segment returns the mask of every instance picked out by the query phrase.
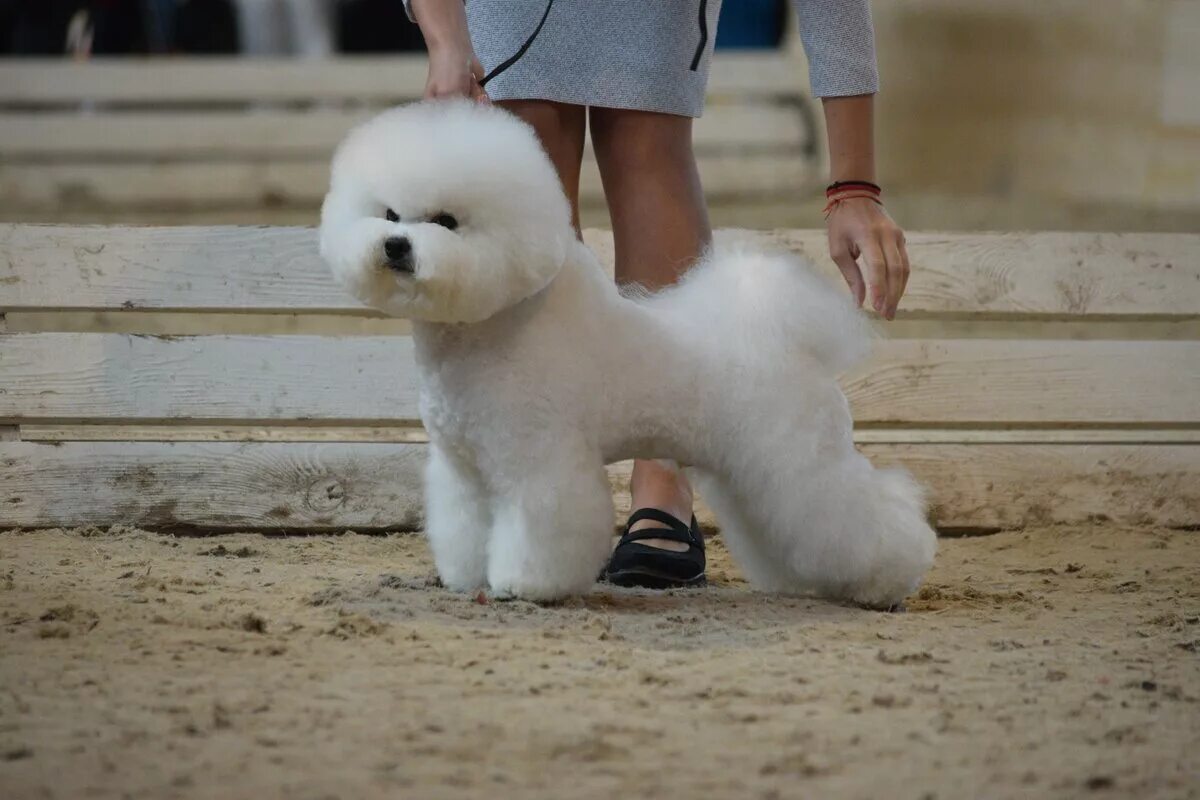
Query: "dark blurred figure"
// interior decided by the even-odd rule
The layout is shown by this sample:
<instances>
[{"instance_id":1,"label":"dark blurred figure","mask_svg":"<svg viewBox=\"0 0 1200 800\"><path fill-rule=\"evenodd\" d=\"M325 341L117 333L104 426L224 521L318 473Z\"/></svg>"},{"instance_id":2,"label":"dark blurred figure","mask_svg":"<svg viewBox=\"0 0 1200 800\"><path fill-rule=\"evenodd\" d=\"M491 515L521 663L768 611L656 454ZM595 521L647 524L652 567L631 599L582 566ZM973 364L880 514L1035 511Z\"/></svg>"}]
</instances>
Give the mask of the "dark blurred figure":
<instances>
[{"instance_id":1,"label":"dark blurred figure","mask_svg":"<svg viewBox=\"0 0 1200 800\"><path fill-rule=\"evenodd\" d=\"M736 0L722 4L715 47L723 49L777 49L782 42L787 23L787 0Z\"/></svg>"},{"instance_id":2,"label":"dark blurred figure","mask_svg":"<svg viewBox=\"0 0 1200 800\"><path fill-rule=\"evenodd\" d=\"M27 56L61 56L66 51L67 31L72 17L83 4L78 0L0 0L0 53Z\"/></svg>"},{"instance_id":3,"label":"dark blurred figure","mask_svg":"<svg viewBox=\"0 0 1200 800\"><path fill-rule=\"evenodd\" d=\"M335 47L332 14L332 0L236 0L242 53L246 55L274 57L296 55L310 59L326 58L333 54Z\"/></svg>"},{"instance_id":4,"label":"dark blurred figure","mask_svg":"<svg viewBox=\"0 0 1200 800\"><path fill-rule=\"evenodd\" d=\"M173 26L174 32L174 51L186 54L231 54L239 52L239 34L236 8L230 0L180 0L175 11Z\"/></svg>"},{"instance_id":5,"label":"dark blurred figure","mask_svg":"<svg viewBox=\"0 0 1200 800\"><path fill-rule=\"evenodd\" d=\"M142 0L145 12L146 36L149 51L156 54L168 53L172 50L174 43L174 26L178 0Z\"/></svg>"},{"instance_id":6,"label":"dark blurred figure","mask_svg":"<svg viewBox=\"0 0 1200 800\"><path fill-rule=\"evenodd\" d=\"M88 15L91 31L91 45L90 52L96 55L122 55L148 52L146 40L146 25L142 0L92 0L81 5Z\"/></svg>"},{"instance_id":7,"label":"dark blurred figure","mask_svg":"<svg viewBox=\"0 0 1200 800\"><path fill-rule=\"evenodd\" d=\"M425 51L425 44L418 27L407 19L402 0L340 0L337 6L338 49L345 53L379 53L413 51Z\"/></svg>"}]
</instances>

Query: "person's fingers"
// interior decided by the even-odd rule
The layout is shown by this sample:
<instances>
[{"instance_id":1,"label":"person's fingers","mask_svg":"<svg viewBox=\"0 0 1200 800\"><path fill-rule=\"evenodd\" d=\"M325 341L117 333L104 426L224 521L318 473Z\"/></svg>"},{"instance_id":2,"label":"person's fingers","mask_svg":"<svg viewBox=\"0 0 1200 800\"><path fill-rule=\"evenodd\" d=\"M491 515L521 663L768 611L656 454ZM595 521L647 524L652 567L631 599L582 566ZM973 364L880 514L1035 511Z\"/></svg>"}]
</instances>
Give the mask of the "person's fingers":
<instances>
[{"instance_id":1,"label":"person's fingers","mask_svg":"<svg viewBox=\"0 0 1200 800\"><path fill-rule=\"evenodd\" d=\"M485 89L480 84L486 74L485 70L477 56L472 56L468 65L472 84L470 97L478 102L487 103L491 103L490 98L487 94Z\"/></svg>"},{"instance_id":2,"label":"person's fingers","mask_svg":"<svg viewBox=\"0 0 1200 800\"><path fill-rule=\"evenodd\" d=\"M903 245L898 232L885 232L883 240L883 247L886 257L889 271L888 284L889 289L886 318L893 319L907 282L909 269Z\"/></svg>"},{"instance_id":3,"label":"person's fingers","mask_svg":"<svg viewBox=\"0 0 1200 800\"><path fill-rule=\"evenodd\" d=\"M491 101L484 88L479 85L478 82L473 80L470 93L471 98L477 102L484 103L490 103Z\"/></svg>"},{"instance_id":4,"label":"person's fingers","mask_svg":"<svg viewBox=\"0 0 1200 800\"><path fill-rule=\"evenodd\" d=\"M872 307L877 313L885 314L888 294L888 285L887 262L883 251L878 240L874 238L870 238L862 249L863 263Z\"/></svg>"},{"instance_id":5,"label":"person's fingers","mask_svg":"<svg viewBox=\"0 0 1200 800\"><path fill-rule=\"evenodd\" d=\"M857 306L861 307L865 297L865 286L861 271L849 248L844 244L831 244L831 256L841 272L851 291Z\"/></svg>"}]
</instances>

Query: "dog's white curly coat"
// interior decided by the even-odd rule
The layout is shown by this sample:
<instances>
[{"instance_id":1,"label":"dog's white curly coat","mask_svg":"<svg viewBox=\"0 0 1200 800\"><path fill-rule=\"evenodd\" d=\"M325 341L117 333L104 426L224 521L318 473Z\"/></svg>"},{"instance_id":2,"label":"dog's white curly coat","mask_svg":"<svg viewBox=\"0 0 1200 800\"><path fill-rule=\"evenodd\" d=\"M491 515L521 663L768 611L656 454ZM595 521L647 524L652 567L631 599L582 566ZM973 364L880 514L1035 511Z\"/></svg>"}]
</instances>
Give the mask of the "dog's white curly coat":
<instances>
[{"instance_id":1,"label":"dog's white curly coat","mask_svg":"<svg viewBox=\"0 0 1200 800\"><path fill-rule=\"evenodd\" d=\"M653 296L624 297L615 289L592 252L576 239L554 169L528 126L498 108L444 101L392 109L351 132L336 154L321 223L321 251L339 280L365 304L412 320L421 384L421 416L432 440L427 476L427 532L441 579L451 589L548 601L588 590L609 556L614 514L604 464L633 457L674 459L689 466L703 496L716 513L725 542L754 585L769 590L812 593L878 607L897 603L916 587L935 556L936 537L925 521L922 491L903 470L875 468L853 447L849 406L835 379L870 348L866 322L848 299L794 256L718 247L676 285ZM383 244L389 237L407 237L412 244L413 275L388 269ZM456 231L428 221L441 212L457 217ZM399 214L399 223L385 220L387 208Z\"/></svg>"}]
</instances>

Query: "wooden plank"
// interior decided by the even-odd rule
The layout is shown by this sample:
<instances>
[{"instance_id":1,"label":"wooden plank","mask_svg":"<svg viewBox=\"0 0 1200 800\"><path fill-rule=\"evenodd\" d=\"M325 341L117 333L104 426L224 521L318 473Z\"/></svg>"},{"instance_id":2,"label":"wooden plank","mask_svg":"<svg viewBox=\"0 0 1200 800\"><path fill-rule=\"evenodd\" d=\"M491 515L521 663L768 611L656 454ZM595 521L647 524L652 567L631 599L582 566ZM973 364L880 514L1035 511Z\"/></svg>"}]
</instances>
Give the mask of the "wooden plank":
<instances>
[{"instance_id":1,"label":"wooden plank","mask_svg":"<svg viewBox=\"0 0 1200 800\"><path fill-rule=\"evenodd\" d=\"M160 59L109 57L75 63L61 58L8 60L0 66L0 104L62 104L80 102L161 105L215 103L346 101L392 103L420 97L428 71L424 55L380 57L342 57L334 62L287 58L180 58Z\"/></svg>"},{"instance_id":2,"label":"wooden plank","mask_svg":"<svg viewBox=\"0 0 1200 800\"><path fill-rule=\"evenodd\" d=\"M417 418L417 383L410 337L210 336L169 338L119 334L63 334L7 334L0 355L0 418L197 420L319 419L408 421Z\"/></svg>"},{"instance_id":3,"label":"wooden plank","mask_svg":"<svg viewBox=\"0 0 1200 800\"><path fill-rule=\"evenodd\" d=\"M986 426L1036 424L1192 424L1200 421L1200 342L929 340L881 341L874 356L841 380L856 420L861 423L905 425L969 424Z\"/></svg>"},{"instance_id":4,"label":"wooden plank","mask_svg":"<svg viewBox=\"0 0 1200 800\"><path fill-rule=\"evenodd\" d=\"M0 310L59 310L139 309L295 311L370 314L336 286L318 255L315 230L299 228L144 228L0 225ZM1029 317L1200 318L1200 234L994 233L911 233L907 238L913 269L904 304L906 314L951 314ZM720 231L718 239L742 239L764 248L785 249L807 255L832 279L841 280L828 256L824 230L790 231ZM589 229L583 236L611 272L614 258L610 232Z\"/></svg>"},{"instance_id":5,"label":"wooden plank","mask_svg":"<svg viewBox=\"0 0 1200 800\"><path fill-rule=\"evenodd\" d=\"M377 113L373 110L350 109L344 111L322 109L307 111L144 111L124 113L24 112L0 114L0 151L7 161L73 159L77 161L118 158L133 161L260 157L279 160L304 156L327 159L350 128ZM694 144L698 151L743 148L795 150L806 146L813 134L795 106L763 102L736 101L714 105L694 126Z\"/></svg>"},{"instance_id":6,"label":"wooden plank","mask_svg":"<svg viewBox=\"0 0 1200 800\"><path fill-rule=\"evenodd\" d=\"M326 442L427 443L429 434L415 421L411 426L276 425L202 425L180 424L154 425L121 424L25 425L8 427L24 441L60 442L81 441L143 441L210 442L214 441L263 442ZM862 444L1200 444L1200 428L1132 428L1030 428L994 429L858 428L853 433L854 442Z\"/></svg>"},{"instance_id":7,"label":"wooden plank","mask_svg":"<svg viewBox=\"0 0 1200 800\"><path fill-rule=\"evenodd\" d=\"M930 445L874 444L860 448L877 466L903 465L931 492L932 516L940 528L1017 528L1033 525L1106 521L1128 524L1188 527L1200 524L1200 448L1195 445L1046 445L1000 444Z\"/></svg>"},{"instance_id":8,"label":"wooden plank","mask_svg":"<svg viewBox=\"0 0 1200 800\"><path fill-rule=\"evenodd\" d=\"M179 336L216 334L261 335L382 336L411 335L412 321L401 318L352 314L293 313L187 312L126 310L122 311L68 311L12 312L7 315L9 332L18 333L54 332L101 332ZM1200 323L1193 326L1195 335L1189 336L1188 323L1164 323L1163 336L1149 335L1140 338L1200 338ZM1136 327L1139 333L1148 327L1152 335L1157 327L1152 323L1141 323ZM1090 338L1121 338L1103 335L1102 331ZM1099 328L1119 323L1096 323ZM1128 330L1130 326L1125 324L1121 330ZM1025 323L1009 323L1020 327Z\"/></svg>"},{"instance_id":9,"label":"wooden plank","mask_svg":"<svg viewBox=\"0 0 1200 800\"><path fill-rule=\"evenodd\" d=\"M82 101L148 105L274 101L278 102L345 101L392 103L421 96L428 66L424 55L345 57L316 61L288 58L179 58L161 59L104 57L77 64L60 58L9 60L0 65L0 104L61 104ZM710 95L795 95L809 88L805 60L772 53L720 53L713 59L708 90Z\"/></svg>"},{"instance_id":10,"label":"wooden plank","mask_svg":"<svg viewBox=\"0 0 1200 800\"><path fill-rule=\"evenodd\" d=\"M999 429L877 428L855 429L854 442L864 445L887 444L958 444L967 445L1002 444L1200 444L1200 429L1192 428L1025 428Z\"/></svg>"},{"instance_id":11,"label":"wooden plank","mask_svg":"<svg viewBox=\"0 0 1200 800\"><path fill-rule=\"evenodd\" d=\"M20 440L46 442L95 441L204 442L323 442L356 443L427 443L430 439L423 427L416 421L410 425L372 426L308 425L206 425L202 426L182 424L162 425L87 424L77 425L23 425L12 429L20 431Z\"/></svg>"},{"instance_id":12,"label":"wooden plank","mask_svg":"<svg viewBox=\"0 0 1200 800\"><path fill-rule=\"evenodd\" d=\"M0 310L52 308L66 310L131 309L297 311L370 314L357 300L342 291L319 256L315 229L250 227L179 228L28 225L0 225Z\"/></svg>"},{"instance_id":13,"label":"wooden plank","mask_svg":"<svg viewBox=\"0 0 1200 800\"><path fill-rule=\"evenodd\" d=\"M910 311L929 313L1000 313L1017 316L1050 314L1074 317L1084 315L1173 316L1196 317L1200 312L1200 234L1182 234L1016 232L1008 233L918 233L907 236L912 273L903 304ZM823 231L779 230L761 233L760 244L805 253L815 260L824 261L827 247Z\"/></svg>"},{"instance_id":14,"label":"wooden plank","mask_svg":"<svg viewBox=\"0 0 1200 800\"><path fill-rule=\"evenodd\" d=\"M425 453L423 445L207 443L69 443L56 446L26 442L0 443L0 527L133 524L160 527L328 529L410 529L420 525L420 465ZM1193 445L912 445L864 444L863 451L878 465L903 464L930 489L934 520L942 528L1012 528L1035 524L1111 521L1123 524L1148 524L1183 527L1200 524L1200 449ZM627 508L627 463L609 468L618 509Z\"/></svg>"},{"instance_id":15,"label":"wooden plank","mask_svg":"<svg viewBox=\"0 0 1200 800\"><path fill-rule=\"evenodd\" d=\"M421 521L421 476L427 448L422 445L389 444L81 443L58 445L16 442L0 444L0 527L37 527L126 524L166 528L193 527L220 529L260 528L342 530L348 528L400 530L417 530Z\"/></svg>"},{"instance_id":16,"label":"wooden plank","mask_svg":"<svg viewBox=\"0 0 1200 800\"><path fill-rule=\"evenodd\" d=\"M317 159L288 161L272 159L240 161L146 163L0 163L0 192L5 206L53 210L61 207L112 208L148 208L270 207L302 205L317 209L328 187L328 153L323 153ZM816 159L800 154L798 146L795 153L727 152L698 153L697 161L706 196L718 199L734 196L763 196L799 193L816 179ZM603 191L595 161L587 159L581 176L580 199L587 203L603 202Z\"/></svg>"},{"instance_id":17,"label":"wooden plank","mask_svg":"<svg viewBox=\"0 0 1200 800\"><path fill-rule=\"evenodd\" d=\"M171 419L256 421L297 419L373 424L417 418L417 389L410 337L215 336L151 337L122 334L6 334L0 360L0 423L130 419L144 422ZM866 425L971 425L989 427L1008 425L1198 425L1200 417L1200 342L1052 341L948 340L880 341L875 357L843 379L856 421Z\"/></svg>"}]
</instances>

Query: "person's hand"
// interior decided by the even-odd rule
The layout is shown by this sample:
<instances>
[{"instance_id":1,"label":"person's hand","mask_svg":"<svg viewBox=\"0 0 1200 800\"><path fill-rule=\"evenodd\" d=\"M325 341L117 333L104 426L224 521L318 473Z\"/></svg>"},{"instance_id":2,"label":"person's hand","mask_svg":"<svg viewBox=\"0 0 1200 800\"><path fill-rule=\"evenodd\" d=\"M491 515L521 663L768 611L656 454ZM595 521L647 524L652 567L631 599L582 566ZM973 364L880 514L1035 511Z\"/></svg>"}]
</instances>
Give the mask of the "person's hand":
<instances>
[{"instance_id":1,"label":"person's hand","mask_svg":"<svg viewBox=\"0 0 1200 800\"><path fill-rule=\"evenodd\" d=\"M875 311L888 320L893 319L908 279L910 270L903 231L889 216L883 206L867 198L848 198L837 203L831 211L827 221L830 254L851 289L857 304L861 307L868 292Z\"/></svg>"},{"instance_id":2,"label":"person's hand","mask_svg":"<svg viewBox=\"0 0 1200 800\"><path fill-rule=\"evenodd\" d=\"M436 99L454 97L466 97L482 102L490 102L485 90L478 83L485 73L480 61L469 47L447 47L438 49L431 49L429 56L429 69L427 81L423 95L425 99Z\"/></svg>"}]
</instances>

